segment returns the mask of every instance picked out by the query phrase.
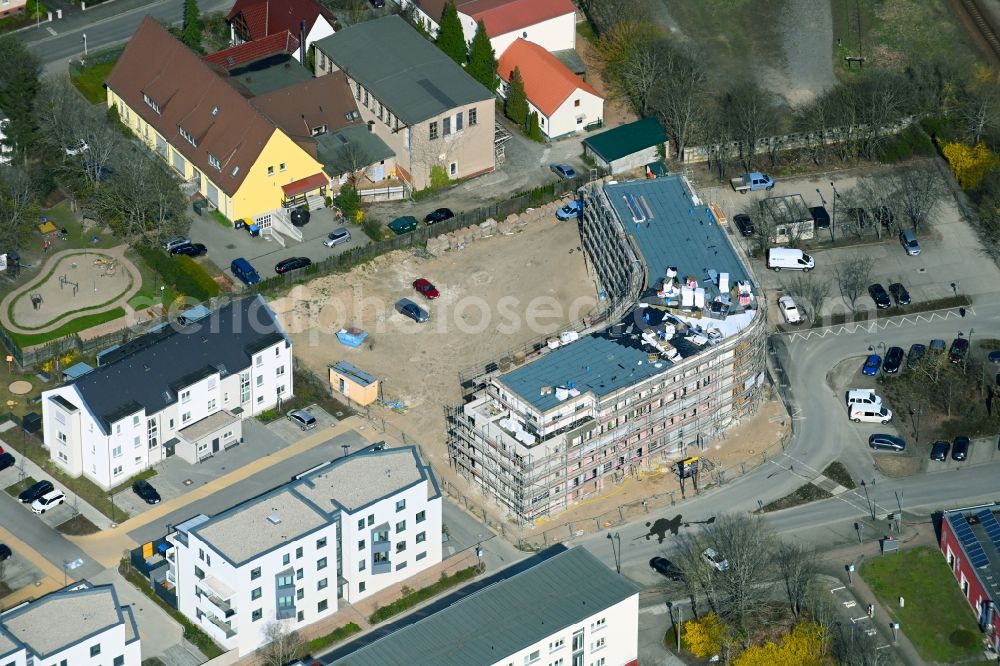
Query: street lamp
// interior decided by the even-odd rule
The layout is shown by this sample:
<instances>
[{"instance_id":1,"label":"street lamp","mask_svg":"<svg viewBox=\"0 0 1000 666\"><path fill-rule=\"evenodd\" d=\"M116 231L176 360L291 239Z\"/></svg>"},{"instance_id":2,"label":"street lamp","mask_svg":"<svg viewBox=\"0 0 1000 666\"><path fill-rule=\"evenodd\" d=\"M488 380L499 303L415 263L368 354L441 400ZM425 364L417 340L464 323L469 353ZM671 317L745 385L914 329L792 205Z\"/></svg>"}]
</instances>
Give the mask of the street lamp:
<instances>
[{"instance_id":1,"label":"street lamp","mask_svg":"<svg viewBox=\"0 0 1000 666\"><path fill-rule=\"evenodd\" d=\"M911 407L909 411L911 416L911 420L914 430L915 443L919 446L919 430L920 418L923 414L923 409L922 405L918 405L915 409Z\"/></svg>"},{"instance_id":2,"label":"street lamp","mask_svg":"<svg viewBox=\"0 0 1000 666\"><path fill-rule=\"evenodd\" d=\"M836 211L837 199L839 198L839 194L836 189L834 185L833 181L830 181L830 185L833 191L833 199L831 229L831 237L833 240L834 234L834 229L836 226Z\"/></svg>"},{"instance_id":3,"label":"street lamp","mask_svg":"<svg viewBox=\"0 0 1000 666\"><path fill-rule=\"evenodd\" d=\"M85 59L88 55L87 38L87 37L86 33L83 33L82 36L84 48L84 53Z\"/></svg>"},{"instance_id":4,"label":"street lamp","mask_svg":"<svg viewBox=\"0 0 1000 666\"><path fill-rule=\"evenodd\" d=\"M620 535L618 532L612 533L609 532L606 537L610 540L616 567L617 574L621 574L621 546ZM615 538L618 542L617 550L615 547Z\"/></svg>"}]
</instances>

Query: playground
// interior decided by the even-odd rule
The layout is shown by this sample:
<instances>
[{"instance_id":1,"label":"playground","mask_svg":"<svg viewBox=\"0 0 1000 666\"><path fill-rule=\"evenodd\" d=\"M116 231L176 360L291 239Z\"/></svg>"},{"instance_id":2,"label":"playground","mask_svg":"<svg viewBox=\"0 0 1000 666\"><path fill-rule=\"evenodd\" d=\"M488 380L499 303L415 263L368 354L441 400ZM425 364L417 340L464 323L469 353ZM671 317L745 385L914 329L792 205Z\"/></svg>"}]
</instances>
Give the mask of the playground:
<instances>
[{"instance_id":1,"label":"playground","mask_svg":"<svg viewBox=\"0 0 1000 666\"><path fill-rule=\"evenodd\" d=\"M57 330L75 319L119 311L127 306L127 301L140 290L142 281L139 269L124 256L125 245L105 250L65 250L54 255L48 260L34 280L6 296L0 304L0 321L7 330L16 334L41 334Z\"/></svg>"}]
</instances>

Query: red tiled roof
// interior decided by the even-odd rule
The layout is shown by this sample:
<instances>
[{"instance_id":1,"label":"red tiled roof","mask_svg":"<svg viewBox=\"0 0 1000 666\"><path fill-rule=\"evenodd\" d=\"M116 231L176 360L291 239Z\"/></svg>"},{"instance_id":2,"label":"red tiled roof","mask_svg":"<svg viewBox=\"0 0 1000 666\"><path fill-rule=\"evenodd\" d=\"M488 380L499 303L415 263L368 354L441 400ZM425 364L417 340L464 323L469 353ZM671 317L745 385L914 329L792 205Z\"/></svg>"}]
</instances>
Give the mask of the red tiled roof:
<instances>
[{"instance_id":1,"label":"red tiled roof","mask_svg":"<svg viewBox=\"0 0 1000 666\"><path fill-rule=\"evenodd\" d=\"M579 88L596 96L601 97L592 87L575 75L553 55L537 44L518 38L507 48L499 59L498 72L501 78L509 84L510 76L515 68L519 69L523 79L528 100L548 117Z\"/></svg>"},{"instance_id":2,"label":"red tiled roof","mask_svg":"<svg viewBox=\"0 0 1000 666\"><path fill-rule=\"evenodd\" d=\"M280 53L294 54L299 47L299 39L287 31L277 33L203 56L204 61L219 65L228 70Z\"/></svg>"},{"instance_id":3,"label":"red tiled roof","mask_svg":"<svg viewBox=\"0 0 1000 666\"><path fill-rule=\"evenodd\" d=\"M106 85L189 161L230 196L236 193L268 142L277 129L241 95L193 52L169 33L152 16L146 16L126 47L107 79ZM180 133L181 129L194 141L194 145ZM210 157L218 161L220 169L210 163ZM158 106L158 113L147 101Z\"/></svg>"},{"instance_id":4,"label":"red tiled roof","mask_svg":"<svg viewBox=\"0 0 1000 666\"><path fill-rule=\"evenodd\" d=\"M475 21L483 20L488 36L494 37L523 29L566 14L575 14L575 7L571 0L471 0L460 4L458 8L460 12L469 16Z\"/></svg>"},{"instance_id":5,"label":"red tiled roof","mask_svg":"<svg viewBox=\"0 0 1000 666\"><path fill-rule=\"evenodd\" d=\"M329 179L322 173L318 173L281 186L283 193L287 196L293 196L309 192L329 184Z\"/></svg>"},{"instance_id":6,"label":"red tiled roof","mask_svg":"<svg viewBox=\"0 0 1000 666\"><path fill-rule=\"evenodd\" d=\"M272 34L287 31L294 35L300 35L300 20L305 19L307 32L311 30L319 16L323 16L332 25L334 21L334 15L315 0L237 0L226 19L231 23L241 12L250 32L250 40L257 40Z\"/></svg>"}]
</instances>

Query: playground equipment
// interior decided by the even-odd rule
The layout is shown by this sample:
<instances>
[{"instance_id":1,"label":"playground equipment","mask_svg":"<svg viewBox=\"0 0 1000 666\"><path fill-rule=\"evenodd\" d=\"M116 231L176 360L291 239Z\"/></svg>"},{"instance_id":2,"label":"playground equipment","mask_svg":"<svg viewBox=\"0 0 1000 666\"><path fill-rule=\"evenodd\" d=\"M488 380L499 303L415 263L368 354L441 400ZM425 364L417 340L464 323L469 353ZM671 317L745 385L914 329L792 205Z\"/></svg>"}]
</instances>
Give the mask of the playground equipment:
<instances>
[{"instance_id":1,"label":"playground equipment","mask_svg":"<svg viewBox=\"0 0 1000 666\"><path fill-rule=\"evenodd\" d=\"M68 275L64 274L59 277L60 285L60 290L67 285L72 286L74 298L78 294L79 286L78 282L74 282L68 279Z\"/></svg>"}]
</instances>

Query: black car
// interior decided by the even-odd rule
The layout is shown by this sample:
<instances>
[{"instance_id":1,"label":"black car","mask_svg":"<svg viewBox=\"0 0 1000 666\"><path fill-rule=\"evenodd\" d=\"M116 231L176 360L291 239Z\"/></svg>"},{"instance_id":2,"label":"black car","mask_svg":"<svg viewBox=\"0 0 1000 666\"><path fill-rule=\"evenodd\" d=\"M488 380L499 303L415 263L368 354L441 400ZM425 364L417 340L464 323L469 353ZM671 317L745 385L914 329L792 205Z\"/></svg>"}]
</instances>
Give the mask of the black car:
<instances>
[{"instance_id":1,"label":"black car","mask_svg":"<svg viewBox=\"0 0 1000 666\"><path fill-rule=\"evenodd\" d=\"M203 256L207 254L207 248L204 244L198 243L190 243L188 244L179 246L170 250L171 255L180 255L194 257Z\"/></svg>"},{"instance_id":2,"label":"black car","mask_svg":"<svg viewBox=\"0 0 1000 666\"><path fill-rule=\"evenodd\" d=\"M307 224L310 220L310 211L303 207L299 207L292 210L290 216L290 220L293 225L297 227L301 227Z\"/></svg>"},{"instance_id":3,"label":"black car","mask_svg":"<svg viewBox=\"0 0 1000 666\"><path fill-rule=\"evenodd\" d=\"M880 433L876 433L869 437L869 444L870 448L878 450L902 451L905 450L906 444L904 440L898 437L892 435Z\"/></svg>"},{"instance_id":4,"label":"black car","mask_svg":"<svg viewBox=\"0 0 1000 666\"><path fill-rule=\"evenodd\" d=\"M957 461L963 461L967 459L970 443L970 439L965 436L959 436L954 439L952 449L952 458Z\"/></svg>"},{"instance_id":5,"label":"black car","mask_svg":"<svg viewBox=\"0 0 1000 666\"><path fill-rule=\"evenodd\" d=\"M892 303L889 295L881 284L877 283L869 286L868 291L869 294L878 309L886 309L891 307Z\"/></svg>"},{"instance_id":6,"label":"black car","mask_svg":"<svg viewBox=\"0 0 1000 666\"><path fill-rule=\"evenodd\" d=\"M968 338L960 337L955 339L954 339L950 346L948 358L951 363L956 364L960 363L964 360L969 348L969 343Z\"/></svg>"},{"instance_id":7,"label":"black car","mask_svg":"<svg viewBox=\"0 0 1000 666\"><path fill-rule=\"evenodd\" d=\"M891 283L888 288L897 305L901 306L910 304L911 302L910 295L903 284L897 282L895 283Z\"/></svg>"},{"instance_id":8,"label":"black car","mask_svg":"<svg viewBox=\"0 0 1000 666\"><path fill-rule=\"evenodd\" d=\"M824 206L819 206L815 207L810 207L809 210L814 223L816 229L828 229L831 224L831 219L829 213Z\"/></svg>"},{"instance_id":9,"label":"black car","mask_svg":"<svg viewBox=\"0 0 1000 666\"><path fill-rule=\"evenodd\" d=\"M737 228L744 237L751 237L754 233L754 227L750 217L745 214L739 214L733 217L733 221Z\"/></svg>"},{"instance_id":10,"label":"black car","mask_svg":"<svg viewBox=\"0 0 1000 666\"><path fill-rule=\"evenodd\" d=\"M132 491L149 505L157 504L162 500L159 494L149 482L143 479L139 479L134 482L132 486Z\"/></svg>"},{"instance_id":11,"label":"black car","mask_svg":"<svg viewBox=\"0 0 1000 666\"><path fill-rule=\"evenodd\" d=\"M30 504L36 500L54 489L52 482L47 480L42 480L33 484L18 495L18 499L22 503Z\"/></svg>"},{"instance_id":12,"label":"black car","mask_svg":"<svg viewBox=\"0 0 1000 666\"><path fill-rule=\"evenodd\" d=\"M946 441L941 440L933 443L930 455L930 459L936 461L946 461L950 447L950 443Z\"/></svg>"},{"instance_id":13,"label":"black car","mask_svg":"<svg viewBox=\"0 0 1000 666\"><path fill-rule=\"evenodd\" d=\"M1000 350L996 350L994 351L990 351L987 356L987 360L991 363L996 364L1000 364Z\"/></svg>"},{"instance_id":14,"label":"black car","mask_svg":"<svg viewBox=\"0 0 1000 666\"><path fill-rule=\"evenodd\" d=\"M426 225L430 225L450 219L454 217L454 213L448 208L439 208L426 215L424 219Z\"/></svg>"},{"instance_id":15,"label":"black car","mask_svg":"<svg viewBox=\"0 0 1000 666\"><path fill-rule=\"evenodd\" d=\"M926 346L918 343L913 345L908 349L906 364L907 368L912 370L918 366L926 351Z\"/></svg>"},{"instance_id":16,"label":"black car","mask_svg":"<svg viewBox=\"0 0 1000 666\"><path fill-rule=\"evenodd\" d=\"M898 372L902 364L904 356L904 352L901 347L893 346L887 350L883 364L883 371L888 374L893 374Z\"/></svg>"},{"instance_id":17,"label":"black car","mask_svg":"<svg viewBox=\"0 0 1000 666\"><path fill-rule=\"evenodd\" d=\"M12 552L9 546L5 544L0 544L0 561L4 561L12 556Z\"/></svg>"},{"instance_id":18,"label":"black car","mask_svg":"<svg viewBox=\"0 0 1000 666\"><path fill-rule=\"evenodd\" d=\"M682 579L683 575L681 571L676 565L666 558L657 556L652 558L649 562L650 567L657 572L671 580L677 581Z\"/></svg>"},{"instance_id":19,"label":"black car","mask_svg":"<svg viewBox=\"0 0 1000 666\"><path fill-rule=\"evenodd\" d=\"M5 453L0 454L0 470L6 469L15 465L15 459L13 455L8 452L3 452Z\"/></svg>"},{"instance_id":20,"label":"black car","mask_svg":"<svg viewBox=\"0 0 1000 666\"><path fill-rule=\"evenodd\" d=\"M280 261L275 267L275 272L278 274L282 274L292 270L301 269L309 266L313 263L308 257L293 257Z\"/></svg>"}]
</instances>

